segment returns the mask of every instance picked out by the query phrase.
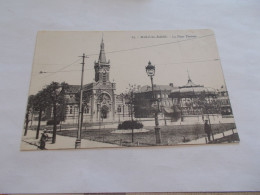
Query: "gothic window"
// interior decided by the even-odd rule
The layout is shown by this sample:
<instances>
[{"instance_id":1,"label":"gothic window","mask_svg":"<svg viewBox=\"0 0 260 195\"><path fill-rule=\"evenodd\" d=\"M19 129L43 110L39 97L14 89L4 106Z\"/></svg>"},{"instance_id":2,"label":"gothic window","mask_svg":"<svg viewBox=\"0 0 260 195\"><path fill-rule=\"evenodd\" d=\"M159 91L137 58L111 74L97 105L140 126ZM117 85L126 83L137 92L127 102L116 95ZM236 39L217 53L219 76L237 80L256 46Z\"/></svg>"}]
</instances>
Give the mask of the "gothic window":
<instances>
[{"instance_id":1,"label":"gothic window","mask_svg":"<svg viewBox=\"0 0 260 195\"><path fill-rule=\"evenodd\" d=\"M105 94L102 94L101 98L101 102L104 104L110 104L110 100L111 102L109 95Z\"/></svg>"}]
</instances>

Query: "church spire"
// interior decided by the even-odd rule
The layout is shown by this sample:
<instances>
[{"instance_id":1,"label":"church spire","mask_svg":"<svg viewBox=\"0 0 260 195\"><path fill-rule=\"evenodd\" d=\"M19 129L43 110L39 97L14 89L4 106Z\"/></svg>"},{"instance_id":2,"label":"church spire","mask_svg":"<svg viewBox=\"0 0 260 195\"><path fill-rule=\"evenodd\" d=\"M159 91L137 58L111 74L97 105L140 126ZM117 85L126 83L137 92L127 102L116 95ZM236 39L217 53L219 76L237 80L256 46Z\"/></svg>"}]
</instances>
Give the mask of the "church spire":
<instances>
[{"instance_id":1,"label":"church spire","mask_svg":"<svg viewBox=\"0 0 260 195\"><path fill-rule=\"evenodd\" d=\"M100 45L100 49L99 60L97 60L101 63L106 63L106 59L104 47L103 37L103 33L102 35L102 40Z\"/></svg>"},{"instance_id":2,"label":"church spire","mask_svg":"<svg viewBox=\"0 0 260 195\"><path fill-rule=\"evenodd\" d=\"M102 82L103 84L109 82L109 77L110 63L109 59L107 62L105 54L104 45L103 35L102 33L102 38L100 46L100 53L99 55L98 62L96 62L94 63L95 73L95 81L98 82Z\"/></svg>"}]
</instances>

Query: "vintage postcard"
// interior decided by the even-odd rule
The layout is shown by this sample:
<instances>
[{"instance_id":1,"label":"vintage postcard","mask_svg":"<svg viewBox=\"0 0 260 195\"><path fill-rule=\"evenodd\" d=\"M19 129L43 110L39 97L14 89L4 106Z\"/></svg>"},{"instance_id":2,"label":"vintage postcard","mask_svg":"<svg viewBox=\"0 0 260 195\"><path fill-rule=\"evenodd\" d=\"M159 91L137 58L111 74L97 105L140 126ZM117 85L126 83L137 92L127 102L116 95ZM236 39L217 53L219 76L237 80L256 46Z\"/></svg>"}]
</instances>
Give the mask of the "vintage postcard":
<instances>
[{"instance_id":1,"label":"vintage postcard","mask_svg":"<svg viewBox=\"0 0 260 195\"><path fill-rule=\"evenodd\" d=\"M239 139L217 49L214 32L210 30L180 30L176 31L130 31L80 32L46 31L38 32L25 117L21 146L21 150L38 150L123 147L165 146L189 144L209 144L239 142Z\"/></svg>"}]
</instances>

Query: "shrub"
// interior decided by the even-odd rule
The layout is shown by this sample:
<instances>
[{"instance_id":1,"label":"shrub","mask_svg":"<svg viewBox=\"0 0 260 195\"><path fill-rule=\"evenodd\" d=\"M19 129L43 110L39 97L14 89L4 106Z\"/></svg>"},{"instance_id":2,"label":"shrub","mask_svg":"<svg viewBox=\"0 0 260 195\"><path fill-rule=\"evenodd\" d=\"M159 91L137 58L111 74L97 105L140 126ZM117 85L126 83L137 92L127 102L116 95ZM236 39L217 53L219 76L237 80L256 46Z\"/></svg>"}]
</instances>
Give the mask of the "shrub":
<instances>
[{"instance_id":1,"label":"shrub","mask_svg":"<svg viewBox=\"0 0 260 195\"><path fill-rule=\"evenodd\" d=\"M122 129L122 124L121 123L118 125L118 129Z\"/></svg>"},{"instance_id":2,"label":"shrub","mask_svg":"<svg viewBox=\"0 0 260 195\"><path fill-rule=\"evenodd\" d=\"M143 128L143 124L141 122L137 121L133 121L129 120L131 121L125 121L122 123L118 125L118 129L126 129L124 130L129 129L133 129L131 128L135 129L139 129Z\"/></svg>"},{"instance_id":3,"label":"shrub","mask_svg":"<svg viewBox=\"0 0 260 195\"><path fill-rule=\"evenodd\" d=\"M47 120L47 125L54 125L54 120L49 120L48 122ZM56 125L60 124L60 121L57 120L56 123Z\"/></svg>"}]
</instances>

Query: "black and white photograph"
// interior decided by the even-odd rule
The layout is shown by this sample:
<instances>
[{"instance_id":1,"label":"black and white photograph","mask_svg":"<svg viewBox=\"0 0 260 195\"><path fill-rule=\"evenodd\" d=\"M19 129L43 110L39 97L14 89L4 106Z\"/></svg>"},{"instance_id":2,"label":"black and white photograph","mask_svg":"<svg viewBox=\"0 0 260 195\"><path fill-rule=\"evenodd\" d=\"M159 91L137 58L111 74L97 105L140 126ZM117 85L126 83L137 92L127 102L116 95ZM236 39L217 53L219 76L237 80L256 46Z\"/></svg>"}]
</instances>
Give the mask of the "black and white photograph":
<instances>
[{"instance_id":1,"label":"black and white photograph","mask_svg":"<svg viewBox=\"0 0 260 195\"><path fill-rule=\"evenodd\" d=\"M21 143L21 150L43 150L64 149L145 147L206 144L237 143L239 139L229 96L222 69L214 32L210 30L148 31L44 31L39 31L37 36L29 90Z\"/></svg>"}]
</instances>

